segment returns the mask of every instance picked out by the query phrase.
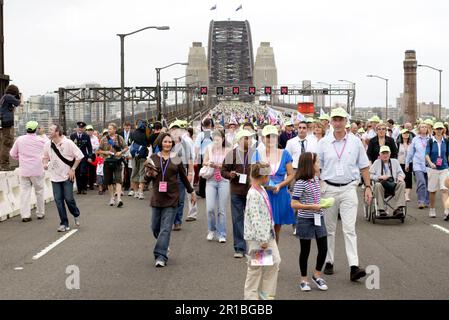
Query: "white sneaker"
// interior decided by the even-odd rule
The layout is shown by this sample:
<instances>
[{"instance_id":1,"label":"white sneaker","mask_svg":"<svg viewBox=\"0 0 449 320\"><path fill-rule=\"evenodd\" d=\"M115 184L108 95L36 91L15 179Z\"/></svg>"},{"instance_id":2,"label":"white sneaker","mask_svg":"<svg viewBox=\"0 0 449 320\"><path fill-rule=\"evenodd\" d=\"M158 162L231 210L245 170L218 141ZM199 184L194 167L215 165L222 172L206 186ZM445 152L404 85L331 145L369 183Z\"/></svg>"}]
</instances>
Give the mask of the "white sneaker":
<instances>
[{"instance_id":1,"label":"white sneaker","mask_svg":"<svg viewBox=\"0 0 449 320\"><path fill-rule=\"evenodd\" d=\"M207 240L210 241L214 240L215 236L215 232L213 231L209 231L207 235Z\"/></svg>"},{"instance_id":2,"label":"white sneaker","mask_svg":"<svg viewBox=\"0 0 449 320\"><path fill-rule=\"evenodd\" d=\"M226 243L226 238L224 237L219 237L219 241L218 239L219 243Z\"/></svg>"},{"instance_id":3,"label":"white sneaker","mask_svg":"<svg viewBox=\"0 0 449 320\"><path fill-rule=\"evenodd\" d=\"M311 288L308 282L302 281L301 280L300 287L301 291L305 291L306 292L311 291Z\"/></svg>"},{"instance_id":4,"label":"white sneaker","mask_svg":"<svg viewBox=\"0 0 449 320\"><path fill-rule=\"evenodd\" d=\"M138 192L134 192L134 198L138 199L139 197L139 192L137 191Z\"/></svg>"},{"instance_id":5,"label":"white sneaker","mask_svg":"<svg viewBox=\"0 0 449 320\"><path fill-rule=\"evenodd\" d=\"M145 199L144 193L142 192L140 192L139 195L138 199L142 200Z\"/></svg>"},{"instance_id":6,"label":"white sneaker","mask_svg":"<svg viewBox=\"0 0 449 320\"><path fill-rule=\"evenodd\" d=\"M74 218L75 224L75 225L79 227L80 225L80 217L79 216Z\"/></svg>"},{"instance_id":7,"label":"white sneaker","mask_svg":"<svg viewBox=\"0 0 449 320\"><path fill-rule=\"evenodd\" d=\"M312 280L319 289L323 291L327 291L328 289L327 285L324 279L320 278L315 278L315 276L312 276Z\"/></svg>"},{"instance_id":8,"label":"white sneaker","mask_svg":"<svg viewBox=\"0 0 449 320\"><path fill-rule=\"evenodd\" d=\"M111 198L109 204L110 206L114 206L115 204L115 198Z\"/></svg>"},{"instance_id":9,"label":"white sneaker","mask_svg":"<svg viewBox=\"0 0 449 320\"><path fill-rule=\"evenodd\" d=\"M449 209L445 209L444 212L443 217L447 217L449 214Z\"/></svg>"},{"instance_id":10,"label":"white sneaker","mask_svg":"<svg viewBox=\"0 0 449 320\"><path fill-rule=\"evenodd\" d=\"M155 263L155 266L159 268L161 267L165 267L166 265L166 263L165 262L161 260L157 260Z\"/></svg>"},{"instance_id":11,"label":"white sneaker","mask_svg":"<svg viewBox=\"0 0 449 320\"><path fill-rule=\"evenodd\" d=\"M436 218L436 212L435 208L430 208L429 213L429 217L432 218Z\"/></svg>"},{"instance_id":12,"label":"white sneaker","mask_svg":"<svg viewBox=\"0 0 449 320\"><path fill-rule=\"evenodd\" d=\"M65 232L70 230L70 227L66 227L65 225L60 225L57 230L59 232Z\"/></svg>"},{"instance_id":13,"label":"white sneaker","mask_svg":"<svg viewBox=\"0 0 449 320\"><path fill-rule=\"evenodd\" d=\"M134 197L134 193L135 194L133 190L131 190L128 192L128 196L132 197L133 195Z\"/></svg>"}]
</instances>

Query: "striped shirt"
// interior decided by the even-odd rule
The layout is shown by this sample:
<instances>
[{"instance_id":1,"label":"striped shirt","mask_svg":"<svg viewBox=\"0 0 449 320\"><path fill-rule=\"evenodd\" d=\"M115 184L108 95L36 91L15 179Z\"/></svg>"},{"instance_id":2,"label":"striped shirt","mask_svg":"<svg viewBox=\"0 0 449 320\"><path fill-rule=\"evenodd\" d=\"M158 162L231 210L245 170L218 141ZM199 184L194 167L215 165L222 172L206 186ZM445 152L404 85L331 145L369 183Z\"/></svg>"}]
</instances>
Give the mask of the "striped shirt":
<instances>
[{"instance_id":1,"label":"striped shirt","mask_svg":"<svg viewBox=\"0 0 449 320\"><path fill-rule=\"evenodd\" d=\"M313 179L307 181L303 180L297 180L294 186L293 196L292 199L298 201L302 204L309 205L314 204L318 204L320 201L320 183L319 178L315 176ZM322 208L318 211L310 210L299 209L297 215L301 218L309 218L314 219L314 213L319 213L322 217L323 213Z\"/></svg>"}]
</instances>

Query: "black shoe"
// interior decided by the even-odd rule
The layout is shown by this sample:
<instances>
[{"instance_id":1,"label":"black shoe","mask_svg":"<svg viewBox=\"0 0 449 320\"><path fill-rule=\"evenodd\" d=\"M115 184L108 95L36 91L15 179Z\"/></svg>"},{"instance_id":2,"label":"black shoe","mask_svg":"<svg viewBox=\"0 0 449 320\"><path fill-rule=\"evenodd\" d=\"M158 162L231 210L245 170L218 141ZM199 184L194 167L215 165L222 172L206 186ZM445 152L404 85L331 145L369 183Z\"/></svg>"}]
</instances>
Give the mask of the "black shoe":
<instances>
[{"instance_id":1,"label":"black shoe","mask_svg":"<svg viewBox=\"0 0 449 320\"><path fill-rule=\"evenodd\" d=\"M86 190L82 190L82 194L85 194L83 195L87 194L87 191Z\"/></svg>"},{"instance_id":2,"label":"black shoe","mask_svg":"<svg viewBox=\"0 0 449 320\"><path fill-rule=\"evenodd\" d=\"M205 198L205 195L203 195L198 192L196 192L196 194L198 197Z\"/></svg>"},{"instance_id":3,"label":"black shoe","mask_svg":"<svg viewBox=\"0 0 449 320\"><path fill-rule=\"evenodd\" d=\"M44 219L45 217L45 215L41 216L37 216L37 219L40 220Z\"/></svg>"},{"instance_id":4,"label":"black shoe","mask_svg":"<svg viewBox=\"0 0 449 320\"><path fill-rule=\"evenodd\" d=\"M32 221L32 218L24 218L23 217L22 222L28 222Z\"/></svg>"},{"instance_id":5,"label":"black shoe","mask_svg":"<svg viewBox=\"0 0 449 320\"><path fill-rule=\"evenodd\" d=\"M327 275L330 275L334 274L333 264L330 263L326 263L323 273Z\"/></svg>"},{"instance_id":6,"label":"black shoe","mask_svg":"<svg viewBox=\"0 0 449 320\"><path fill-rule=\"evenodd\" d=\"M352 281L356 281L360 279L361 278L366 276L366 273L364 269L357 266L351 266L350 279Z\"/></svg>"},{"instance_id":7,"label":"black shoe","mask_svg":"<svg viewBox=\"0 0 449 320\"><path fill-rule=\"evenodd\" d=\"M82 193L79 189L77 192L78 195Z\"/></svg>"},{"instance_id":8,"label":"black shoe","mask_svg":"<svg viewBox=\"0 0 449 320\"><path fill-rule=\"evenodd\" d=\"M119 199L117 206L119 208L123 206L123 202L120 200Z\"/></svg>"},{"instance_id":9,"label":"black shoe","mask_svg":"<svg viewBox=\"0 0 449 320\"><path fill-rule=\"evenodd\" d=\"M449 221L449 214L445 216L447 217L444 218L444 221Z\"/></svg>"}]
</instances>

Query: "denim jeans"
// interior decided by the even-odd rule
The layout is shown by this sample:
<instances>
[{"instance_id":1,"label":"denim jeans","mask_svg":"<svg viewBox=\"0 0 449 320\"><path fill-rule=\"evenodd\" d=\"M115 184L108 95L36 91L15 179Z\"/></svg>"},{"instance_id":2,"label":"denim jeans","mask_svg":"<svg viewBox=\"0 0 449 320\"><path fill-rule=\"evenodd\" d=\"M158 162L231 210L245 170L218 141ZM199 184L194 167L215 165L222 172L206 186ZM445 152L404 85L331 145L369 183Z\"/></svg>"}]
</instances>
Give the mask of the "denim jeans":
<instances>
[{"instance_id":1,"label":"denim jeans","mask_svg":"<svg viewBox=\"0 0 449 320\"><path fill-rule=\"evenodd\" d=\"M418 204L422 204L429 205L430 203L428 189L428 183L427 172L418 171L414 171L416 179L417 184L417 188L416 191L418 200Z\"/></svg>"},{"instance_id":2,"label":"denim jeans","mask_svg":"<svg viewBox=\"0 0 449 320\"><path fill-rule=\"evenodd\" d=\"M177 212L175 217L174 224L181 224L182 222L184 208L185 196L186 191L185 187L180 178L178 174L178 179L179 199L179 204L177 208Z\"/></svg>"},{"instance_id":3,"label":"denim jeans","mask_svg":"<svg viewBox=\"0 0 449 320\"><path fill-rule=\"evenodd\" d=\"M244 216L246 204L246 196L242 196L234 194L231 194L231 208L232 218L233 232L234 248L235 252L242 253L246 253L246 242L244 239Z\"/></svg>"},{"instance_id":4,"label":"denim jeans","mask_svg":"<svg viewBox=\"0 0 449 320\"><path fill-rule=\"evenodd\" d=\"M214 231L217 233L218 237L222 237L226 238L226 209L229 198L230 189L229 184L229 180L223 179L219 182L218 182L213 178L207 180L206 187L206 203L207 213L208 227L208 231ZM217 208L217 215L216 212L216 206Z\"/></svg>"},{"instance_id":5,"label":"denim jeans","mask_svg":"<svg viewBox=\"0 0 449 320\"><path fill-rule=\"evenodd\" d=\"M73 194L73 181L68 180L61 182L52 182L53 194L60 218L60 225L65 225L67 228L69 225L65 204L66 204L70 212L74 217L78 217L80 215L80 211L77 207Z\"/></svg>"},{"instance_id":6,"label":"denim jeans","mask_svg":"<svg viewBox=\"0 0 449 320\"><path fill-rule=\"evenodd\" d=\"M172 227L178 207L168 207L164 208L152 207L151 228L154 236L157 240L154 249L153 253L156 260L160 260L166 262L168 259L167 252L169 245Z\"/></svg>"}]
</instances>

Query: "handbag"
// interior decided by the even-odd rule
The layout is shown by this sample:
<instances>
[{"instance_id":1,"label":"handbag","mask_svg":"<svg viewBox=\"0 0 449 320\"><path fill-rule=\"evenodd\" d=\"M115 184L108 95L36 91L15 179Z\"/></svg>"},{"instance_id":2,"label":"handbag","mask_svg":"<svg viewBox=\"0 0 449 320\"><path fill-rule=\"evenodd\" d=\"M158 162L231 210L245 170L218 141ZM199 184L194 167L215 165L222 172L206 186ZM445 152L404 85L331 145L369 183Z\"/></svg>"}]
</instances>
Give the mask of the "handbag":
<instances>
[{"instance_id":1,"label":"handbag","mask_svg":"<svg viewBox=\"0 0 449 320\"><path fill-rule=\"evenodd\" d=\"M207 180L208 179L212 178L214 175L214 173L215 169L211 167L207 166L203 166L200 170L199 172L199 176ZM210 158L210 148L208 151L209 155L209 160Z\"/></svg>"},{"instance_id":2,"label":"handbag","mask_svg":"<svg viewBox=\"0 0 449 320\"><path fill-rule=\"evenodd\" d=\"M396 183L393 177L390 177L386 180L381 181L381 183L385 191L385 197L392 196L396 195L395 194ZM390 173L394 172L392 170L392 167L391 160L389 161ZM384 166L382 162L381 174L383 175L384 173L384 169L383 171Z\"/></svg>"},{"instance_id":3,"label":"handbag","mask_svg":"<svg viewBox=\"0 0 449 320\"><path fill-rule=\"evenodd\" d=\"M107 158L106 158L104 162L104 166L113 171L117 169L121 163L122 159L111 157Z\"/></svg>"},{"instance_id":4,"label":"handbag","mask_svg":"<svg viewBox=\"0 0 449 320\"><path fill-rule=\"evenodd\" d=\"M201 168L199 172L199 176L205 179L209 179L213 177L214 175L214 168L207 166L205 166Z\"/></svg>"}]
</instances>

